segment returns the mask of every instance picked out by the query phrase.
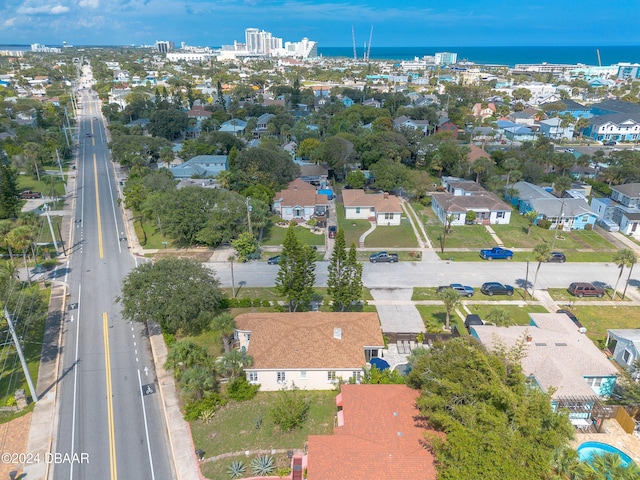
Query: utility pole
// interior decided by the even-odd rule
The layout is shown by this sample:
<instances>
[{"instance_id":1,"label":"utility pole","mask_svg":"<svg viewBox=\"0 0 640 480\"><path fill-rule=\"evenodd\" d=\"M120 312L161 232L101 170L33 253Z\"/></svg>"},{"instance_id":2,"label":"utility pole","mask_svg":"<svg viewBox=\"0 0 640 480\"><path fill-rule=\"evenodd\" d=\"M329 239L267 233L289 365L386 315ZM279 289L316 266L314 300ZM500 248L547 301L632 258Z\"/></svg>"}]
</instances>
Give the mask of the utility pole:
<instances>
[{"instance_id":1,"label":"utility pole","mask_svg":"<svg viewBox=\"0 0 640 480\"><path fill-rule=\"evenodd\" d=\"M247 213L247 217L248 223L249 233L253 236L251 220L251 214L252 208L250 205L249 200L250 202L250 197L246 197L246 201Z\"/></svg>"},{"instance_id":2,"label":"utility pole","mask_svg":"<svg viewBox=\"0 0 640 480\"><path fill-rule=\"evenodd\" d=\"M56 256L58 256L58 247L51 221L49 213L49 204L45 203L44 208L45 206L45 214L47 218L48 223L54 246L55 250Z\"/></svg>"},{"instance_id":3,"label":"utility pole","mask_svg":"<svg viewBox=\"0 0 640 480\"><path fill-rule=\"evenodd\" d=\"M59 169L65 192L65 196L67 192L66 182L62 168L61 162L58 150L56 147L57 164L58 162Z\"/></svg>"},{"instance_id":4,"label":"utility pole","mask_svg":"<svg viewBox=\"0 0 640 480\"><path fill-rule=\"evenodd\" d=\"M564 200L561 205L560 216L560 217L556 219L556 226L553 240L551 250L553 251L554 249L557 236L558 227L561 220L563 220L564 213L563 212L565 204ZM563 229L564 227L564 221L563 223Z\"/></svg>"},{"instance_id":5,"label":"utility pole","mask_svg":"<svg viewBox=\"0 0 640 480\"><path fill-rule=\"evenodd\" d=\"M25 359L16 333L14 327L11 317L6 306L4 308L4 314L12 336L14 345L15 345L23 370L24 375L25 375L32 398L34 402L38 403L38 397L28 370L27 364Z\"/></svg>"}]
</instances>

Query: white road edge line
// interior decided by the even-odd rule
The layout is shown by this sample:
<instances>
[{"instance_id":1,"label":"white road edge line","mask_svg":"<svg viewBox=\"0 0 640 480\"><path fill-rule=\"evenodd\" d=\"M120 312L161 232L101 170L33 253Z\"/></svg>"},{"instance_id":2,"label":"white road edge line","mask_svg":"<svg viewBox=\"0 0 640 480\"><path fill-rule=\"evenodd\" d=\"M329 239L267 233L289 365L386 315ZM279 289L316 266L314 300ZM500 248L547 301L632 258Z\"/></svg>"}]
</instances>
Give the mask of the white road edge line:
<instances>
[{"instance_id":1,"label":"white road edge line","mask_svg":"<svg viewBox=\"0 0 640 480\"><path fill-rule=\"evenodd\" d=\"M149 435L148 426L145 403L142 388L140 369L137 370L139 383L141 399L142 403L142 407L146 438L148 450L149 460L151 472L152 480L155 480L155 476L152 456Z\"/></svg>"},{"instance_id":2,"label":"white road edge line","mask_svg":"<svg viewBox=\"0 0 640 480\"><path fill-rule=\"evenodd\" d=\"M76 329L75 355L74 364L74 377L73 396L72 419L71 446L71 458L73 458L75 450L75 431L76 415L77 393L78 366L79 344L80 313L81 285L78 286L78 307ZM73 461L70 466L70 480L73 480L74 463Z\"/></svg>"}]
</instances>

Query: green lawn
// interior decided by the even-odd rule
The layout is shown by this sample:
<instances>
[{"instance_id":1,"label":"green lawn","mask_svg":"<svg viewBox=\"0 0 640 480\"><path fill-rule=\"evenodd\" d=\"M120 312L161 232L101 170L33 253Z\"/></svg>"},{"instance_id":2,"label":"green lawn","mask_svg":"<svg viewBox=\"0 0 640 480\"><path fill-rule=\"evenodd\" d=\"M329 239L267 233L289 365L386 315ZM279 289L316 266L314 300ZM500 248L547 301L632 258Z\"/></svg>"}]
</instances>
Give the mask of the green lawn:
<instances>
[{"instance_id":1,"label":"green lawn","mask_svg":"<svg viewBox=\"0 0 640 480\"><path fill-rule=\"evenodd\" d=\"M417 305L416 307L421 316L428 333L446 333L443 329L446 323L446 311L443 305ZM450 317L450 326L456 325L461 335L465 335L467 332L464 326L464 322L455 312L451 312Z\"/></svg>"},{"instance_id":2,"label":"green lawn","mask_svg":"<svg viewBox=\"0 0 640 480\"><path fill-rule=\"evenodd\" d=\"M340 204L336 204L336 207L338 223L339 228L344 229L346 247L350 247L354 242L357 247L359 246L359 237L370 228L370 223L366 220L349 220L345 219L344 205Z\"/></svg>"},{"instance_id":3,"label":"green lawn","mask_svg":"<svg viewBox=\"0 0 640 480\"><path fill-rule=\"evenodd\" d=\"M472 314L477 314L484 320L486 320L486 316L495 308L506 311L517 325L529 325L529 313L548 313L547 309L540 305L528 305L524 306L512 305L497 305L475 304L473 305L467 305Z\"/></svg>"},{"instance_id":4,"label":"green lawn","mask_svg":"<svg viewBox=\"0 0 640 480\"><path fill-rule=\"evenodd\" d=\"M45 196L63 196L65 193L64 184L62 178L58 175L51 175L41 174L40 181L30 175L19 175L17 185L18 191L31 190L35 192L40 192Z\"/></svg>"},{"instance_id":5,"label":"green lawn","mask_svg":"<svg viewBox=\"0 0 640 480\"><path fill-rule=\"evenodd\" d=\"M464 301L469 302L473 302L473 300L478 300L485 301L489 300L493 301L506 300L520 300L524 299L524 291L519 288L515 288L514 295L510 297L505 295L489 296L483 294L480 290L480 286L476 285L471 285L475 290L474 296L470 298L463 298ZM412 298L413 301L431 300L439 300L438 294L436 292L436 287L414 287Z\"/></svg>"},{"instance_id":6,"label":"green lawn","mask_svg":"<svg viewBox=\"0 0 640 480\"><path fill-rule=\"evenodd\" d=\"M206 458L226 453L260 449L302 449L309 435L318 434L330 434L333 430L336 391L309 391L301 390L309 400L311 406L308 419L301 428L288 433L281 432L272 420L270 412L279 392L261 392L252 400L240 403L232 402L218 410L209 425L197 420L190 423L195 448L204 450ZM256 428L256 419L262 419L261 428ZM231 462L220 460L227 466Z\"/></svg>"},{"instance_id":7,"label":"green lawn","mask_svg":"<svg viewBox=\"0 0 640 480\"><path fill-rule=\"evenodd\" d=\"M142 247L146 249L154 249L173 248L174 246L173 241L169 238L161 234L155 222L151 221L146 221L142 224L139 220L135 220L134 225L135 233Z\"/></svg>"},{"instance_id":8,"label":"green lawn","mask_svg":"<svg viewBox=\"0 0 640 480\"><path fill-rule=\"evenodd\" d=\"M304 244L311 245L325 245L325 239L324 228L321 234L316 234L311 232L310 229L300 226L296 226L294 232L298 240ZM287 228L277 226L271 222L265 233L262 242L263 245L274 246L282 245L287 231Z\"/></svg>"},{"instance_id":9,"label":"green lawn","mask_svg":"<svg viewBox=\"0 0 640 480\"><path fill-rule=\"evenodd\" d=\"M404 251L394 252L391 248L386 251L393 253L397 253L399 261L406 261L417 262L421 261L421 253L419 250L413 251ZM375 252L367 251L357 251L357 259L362 262L369 262L370 255Z\"/></svg>"},{"instance_id":10,"label":"green lawn","mask_svg":"<svg viewBox=\"0 0 640 480\"><path fill-rule=\"evenodd\" d=\"M376 248L410 248L417 247L418 243L415 234L408 218L404 218L399 226L379 226L365 238L365 247Z\"/></svg>"},{"instance_id":11,"label":"green lawn","mask_svg":"<svg viewBox=\"0 0 640 480\"><path fill-rule=\"evenodd\" d=\"M240 299L245 298L269 300L272 301L284 300L284 298L279 295L275 287L241 287L237 292L236 297ZM316 293L326 299L327 297L327 287L316 287L315 289ZM368 288L363 287L363 296L362 300L373 300L373 299ZM222 290L227 297L231 297L231 288L223 288ZM273 267L277 268L279 267L275 266Z\"/></svg>"}]
</instances>

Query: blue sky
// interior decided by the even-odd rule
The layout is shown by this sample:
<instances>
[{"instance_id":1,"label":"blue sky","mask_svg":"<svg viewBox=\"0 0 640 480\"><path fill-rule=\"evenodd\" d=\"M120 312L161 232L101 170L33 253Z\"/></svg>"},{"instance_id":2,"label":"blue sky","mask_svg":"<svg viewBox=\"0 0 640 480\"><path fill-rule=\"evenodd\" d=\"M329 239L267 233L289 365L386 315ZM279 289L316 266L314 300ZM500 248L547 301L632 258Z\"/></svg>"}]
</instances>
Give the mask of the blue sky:
<instances>
[{"instance_id":1,"label":"blue sky","mask_svg":"<svg viewBox=\"0 0 640 480\"><path fill-rule=\"evenodd\" d=\"M428 0L336 0L332 2L317 0L290 1L286 0L0 0L0 44L46 44L103 45L152 44L157 40L169 40L179 44L218 46L244 40L244 28L251 27L267 30L287 41L299 41L303 36L318 41L320 46L352 46L351 28L353 24L359 49L369 39L370 27L374 27L372 46L414 46L575 45L640 45L640 3L636 0L617 0L609 3L598 0L457 0L448 2Z\"/></svg>"}]
</instances>

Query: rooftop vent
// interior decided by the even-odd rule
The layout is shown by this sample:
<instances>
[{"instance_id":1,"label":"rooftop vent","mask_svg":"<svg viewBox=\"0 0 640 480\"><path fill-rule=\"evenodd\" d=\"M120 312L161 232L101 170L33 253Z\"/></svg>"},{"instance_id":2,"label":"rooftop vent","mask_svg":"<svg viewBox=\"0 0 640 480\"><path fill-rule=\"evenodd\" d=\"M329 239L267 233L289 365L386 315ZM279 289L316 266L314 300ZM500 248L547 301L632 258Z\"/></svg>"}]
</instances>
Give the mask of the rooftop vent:
<instances>
[{"instance_id":1,"label":"rooftop vent","mask_svg":"<svg viewBox=\"0 0 640 480\"><path fill-rule=\"evenodd\" d=\"M547 344L545 343L535 343L536 346L547 346Z\"/></svg>"},{"instance_id":2,"label":"rooftop vent","mask_svg":"<svg viewBox=\"0 0 640 480\"><path fill-rule=\"evenodd\" d=\"M555 343L555 345L560 347L563 346L567 346L567 343Z\"/></svg>"},{"instance_id":3,"label":"rooftop vent","mask_svg":"<svg viewBox=\"0 0 640 480\"><path fill-rule=\"evenodd\" d=\"M333 333L333 337L336 339L341 339L342 337L342 329L339 327L335 327Z\"/></svg>"}]
</instances>

